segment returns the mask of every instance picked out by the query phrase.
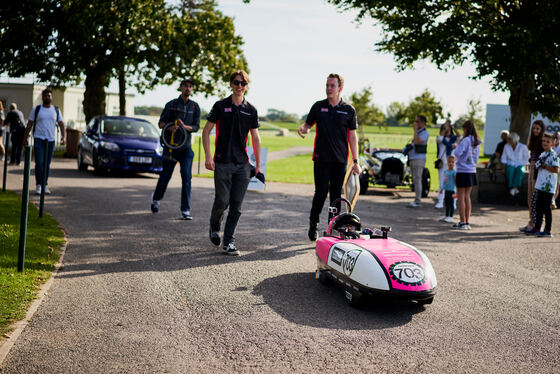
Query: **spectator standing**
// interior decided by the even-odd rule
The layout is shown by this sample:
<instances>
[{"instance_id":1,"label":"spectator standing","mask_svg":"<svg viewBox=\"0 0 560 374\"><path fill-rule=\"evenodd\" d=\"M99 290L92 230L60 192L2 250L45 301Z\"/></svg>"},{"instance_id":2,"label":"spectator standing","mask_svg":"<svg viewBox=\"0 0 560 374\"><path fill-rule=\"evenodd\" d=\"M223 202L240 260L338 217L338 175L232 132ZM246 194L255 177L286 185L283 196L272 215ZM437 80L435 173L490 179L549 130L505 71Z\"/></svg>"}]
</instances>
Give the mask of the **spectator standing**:
<instances>
[{"instance_id":1,"label":"spectator standing","mask_svg":"<svg viewBox=\"0 0 560 374\"><path fill-rule=\"evenodd\" d=\"M326 83L326 99L314 103L310 110L304 123L298 129L298 134L303 138L316 123L316 134L313 153L315 190L310 213L308 236L310 240L315 241L318 236L318 229L319 217L328 193L331 204L340 197L349 156L348 146L350 146L353 157L353 174L360 174L358 159L358 140L356 132L358 125L356 113L353 107L341 100L340 95L344 85L344 79L339 74L329 74ZM336 204L339 212L341 204Z\"/></svg>"},{"instance_id":2,"label":"spectator standing","mask_svg":"<svg viewBox=\"0 0 560 374\"><path fill-rule=\"evenodd\" d=\"M441 221L449 223L453 223L454 203L454 196L456 192L456 175L457 173L455 169L455 156L451 155L446 158L447 166L443 174L443 178L442 189L444 193L444 203L446 212L445 216L441 217L440 220Z\"/></svg>"},{"instance_id":3,"label":"spectator standing","mask_svg":"<svg viewBox=\"0 0 560 374\"><path fill-rule=\"evenodd\" d=\"M176 164L179 162L182 185L181 192L181 215L184 220L192 220L192 216L190 210L191 190L192 168L194 153L191 148L191 134L197 132L200 126L200 109L198 104L190 99L194 86L192 80L188 79L184 79L180 84L179 89L182 93L179 97L168 102L165 106L159 120L159 127L162 128L168 123L177 121L174 126L169 127L167 131L176 132L179 125L185 130L187 137L184 148L171 150L171 157L163 157L163 169L160 175L154 192L152 196L152 201L150 207L153 213L159 212L159 201L163 198L169 182L171 178ZM169 155L170 151L166 146L164 149L164 155ZM140 127L139 136L145 130Z\"/></svg>"},{"instance_id":4,"label":"spectator standing","mask_svg":"<svg viewBox=\"0 0 560 374\"><path fill-rule=\"evenodd\" d=\"M529 158L529 152L527 146L519 142L519 135L513 131L508 137L508 144L505 145L503 153L501 157L501 161L505 166L505 172L508 184L509 192L511 196L515 196L520 192L519 189L522 185L523 178Z\"/></svg>"},{"instance_id":5,"label":"spectator standing","mask_svg":"<svg viewBox=\"0 0 560 374\"><path fill-rule=\"evenodd\" d=\"M54 151L55 136L57 123L61 132L61 144L65 144L65 138L66 134L62 115L59 108L52 104L52 91L48 88L42 91L42 100L43 104L35 107L30 113L24 135L24 146L28 146L28 136L34 126L35 175L36 181L36 194L41 194L42 188L44 163L46 163L47 171L45 179L47 182L44 187L46 195L51 193L48 187L48 180L50 169L50 165ZM45 150L45 146L47 149L47 159L44 158Z\"/></svg>"},{"instance_id":6,"label":"spectator standing","mask_svg":"<svg viewBox=\"0 0 560 374\"><path fill-rule=\"evenodd\" d=\"M426 117L422 115L418 115L413 123L414 135L412 143L412 148L408 154L409 164L411 169L415 191L415 197L414 201L409 203L407 207L416 208L421 207L422 185L422 176L426 161L427 145L429 137L429 134L426 128Z\"/></svg>"},{"instance_id":7,"label":"spectator standing","mask_svg":"<svg viewBox=\"0 0 560 374\"><path fill-rule=\"evenodd\" d=\"M438 160L442 160L438 169L439 187L438 201L435 206L436 209L441 209L444 205L444 198L445 194L443 188L443 175L447 166L447 157L451 155L453 150L452 146L457 140L456 130L449 119L440 127L440 133L436 139Z\"/></svg>"},{"instance_id":8,"label":"spectator standing","mask_svg":"<svg viewBox=\"0 0 560 374\"><path fill-rule=\"evenodd\" d=\"M543 152L542 141L543 134L545 133L545 123L541 120L537 120L532 123L528 144L528 148L530 153L528 173L528 195L527 195L529 211L529 220L526 226L520 227L521 232L532 229L534 225L536 211L534 206L537 196L535 190L535 184L537 177L537 171L535 167L535 163Z\"/></svg>"},{"instance_id":9,"label":"spectator standing","mask_svg":"<svg viewBox=\"0 0 560 374\"><path fill-rule=\"evenodd\" d=\"M211 212L209 236L210 240L214 245L219 246L221 241L219 234L222 219L225 211L230 206L224 229L222 254L238 256L240 253L235 244L234 233L241 214L242 203L250 180L250 166L246 149L247 135L251 133L255 162L255 175L261 172L260 158L261 144L258 129L259 125L257 109L247 101L244 96L250 82L248 74L244 70L233 71L230 77L230 86L233 91L232 95L215 103L208 115L206 124L203 130L203 144L206 158L205 165L207 169L214 171L215 197ZM214 157L212 158L210 147L210 133L214 126L217 126Z\"/></svg>"},{"instance_id":10,"label":"spectator standing","mask_svg":"<svg viewBox=\"0 0 560 374\"><path fill-rule=\"evenodd\" d=\"M555 137L551 134L545 133L542 138L543 152L539 157L535 163L535 168L538 172L535 187L537 197L535 203L536 208L535 223L534 228L524 231L528 235L535 235L541 237L552 237L551 230L552 219L551 206L552 200L558 181L558 175L560 163L558 156L552 148ZM541 231L543 216L545 217L545 229Z\"/></svg>"},{"instance_id":11,"label":"spectator standing","mask_svg":"<svg viewBox=\"0 0 560 374\"><path fill-rule=\"evenodd\" d=\"M471 213L471 200L470 196L473 186L477 186L476 171L476 166L478 161L481 141L477 133L476 128L473 122L469 120L462 125L463 133L463 137L461 141L456 147L453 154L456 158L456 170L457 168L456 181L460 221L452 226L454 229L469 230L471 229L469 221Z\"/></svg>"},{"instance_id":12,"label":"spectator standing","mask_svg":"<svg viewBox=\"0 0 560 374\"><path fill-rule=\"evenodd\" d=\"M19 165L21 161L25 128L25 123L23 113L17 109L17 103L10 103L9 110L4 121L4 125L9 126L10 130L12 147L10 160L10 164L15 164Z\"/></svg>"}]
</instances>

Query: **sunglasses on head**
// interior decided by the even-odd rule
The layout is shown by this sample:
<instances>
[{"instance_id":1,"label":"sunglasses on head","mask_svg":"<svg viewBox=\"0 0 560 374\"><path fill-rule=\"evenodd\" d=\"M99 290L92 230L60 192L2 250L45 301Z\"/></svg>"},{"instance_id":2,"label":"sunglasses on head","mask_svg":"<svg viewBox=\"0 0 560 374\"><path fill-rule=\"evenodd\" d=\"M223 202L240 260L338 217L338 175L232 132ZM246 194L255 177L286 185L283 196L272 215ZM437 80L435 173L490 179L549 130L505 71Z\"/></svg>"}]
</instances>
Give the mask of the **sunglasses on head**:
<instances>
[{"instance_id":1,"label":"sunglasses on head","mask_svg":"<svg viewBox=\"0 0 560 374\"><path fill-rule=\"evenodd\" d=\"M237 85L246 86L248 83L245 81L234 80L232 83L237 86Z\"/></svg>"}]
</instances>

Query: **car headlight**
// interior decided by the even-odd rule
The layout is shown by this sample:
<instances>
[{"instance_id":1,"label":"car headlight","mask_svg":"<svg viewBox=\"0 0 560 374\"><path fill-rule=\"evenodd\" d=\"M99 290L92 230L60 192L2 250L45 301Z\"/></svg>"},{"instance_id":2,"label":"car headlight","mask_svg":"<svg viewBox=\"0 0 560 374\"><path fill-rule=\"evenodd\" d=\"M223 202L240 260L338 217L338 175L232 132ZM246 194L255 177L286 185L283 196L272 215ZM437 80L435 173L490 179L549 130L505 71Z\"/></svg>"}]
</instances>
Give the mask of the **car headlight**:
<instances>
[{"instance_id":1,"label":"car headlight","mask_svg":"<svg viewBox=\"0 0 560 374\"><path fill-rule=\"evenodd\" d=\"M111 151L116 152L120 151L120 147L115 143L102 141L101 140L100 145L101 147L107 150Z\"/></svg>"},{"instance_id":2,"label":"car headlight","mask_svg":"<svg viewBox=\"0 0 560 374\"><path fill-rule=\"evenodd\" d=\"M157 155L162 155L163 153L163 148L159 142L156 148L156 150L155 150Z\"/></svg>"}]
</instances>

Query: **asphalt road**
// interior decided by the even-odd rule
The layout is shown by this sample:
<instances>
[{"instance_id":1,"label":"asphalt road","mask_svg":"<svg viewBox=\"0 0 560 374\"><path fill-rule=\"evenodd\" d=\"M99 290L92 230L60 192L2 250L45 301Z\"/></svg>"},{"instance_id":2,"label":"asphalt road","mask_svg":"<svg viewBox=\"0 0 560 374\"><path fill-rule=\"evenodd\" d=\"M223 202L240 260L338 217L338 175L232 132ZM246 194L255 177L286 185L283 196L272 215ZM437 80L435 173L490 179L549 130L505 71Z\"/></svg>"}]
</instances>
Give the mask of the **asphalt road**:
<instances>
[{"instance_id":1,"label":"asphalt road","mask_svg":"<svg viewBox=\"0 0 560 374\"><path fill-rule=\"evenodd\" d=\"M458 373L560 373L560 213L554 210L553 240L522 237L516 228L525 222L527 213L519 208L476 206L471 231L453 231L436 219L440 213L427 204L423 210L406 209L412 194L375 193L361 198L355 210L365 225L386 224L393 226L393 236L415 245L429 256L438 277L439 291L433 304L425 307L410 303L371 300L362 310L347 305L339 288L322 286L314 278L315 263L314 248L305 236L313 186L269 183L266 193L248 192L237 233L237 243L243 254L239 257L224 257L207 239L208 222L213 196L212 179L193 178L193 222L179 220L179 178L176 172L157 215L149 212L149 200L156 183L155 176L98 176L77 171L74 160L54 162L46 208L67 231L69 239L63 270L59 273L47 297L1 367L0 373L154 373L325 372L349 373L368 372L417 373L435 372ZM10 169L9 189L21 188L21 169Z\"/></svg>"}]
</instances>

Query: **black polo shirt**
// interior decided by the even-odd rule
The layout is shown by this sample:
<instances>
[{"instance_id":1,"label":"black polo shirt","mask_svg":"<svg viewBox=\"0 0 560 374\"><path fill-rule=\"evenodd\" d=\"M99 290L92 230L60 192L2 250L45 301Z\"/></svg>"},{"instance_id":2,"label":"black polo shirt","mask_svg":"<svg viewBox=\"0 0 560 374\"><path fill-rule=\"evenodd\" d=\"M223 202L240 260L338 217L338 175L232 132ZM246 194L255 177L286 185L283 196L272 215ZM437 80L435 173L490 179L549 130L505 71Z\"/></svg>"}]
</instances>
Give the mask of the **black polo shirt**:
<instances>
[{"instance_id":1,"label":"black polo shirt","mask_svg":"<svg viewBox=\"0 0 560 374\"><path fill-rule=\"evenodd\" d=\"M224 163L232 162L237 164L248 163L248 158L246 150L247 138L250 129L255 129L259 127L258 114L256 108L244 99L239 106L233 105L232 96L228 97L215 103L208 115L207 120L216 124L216 135L214 161Z\"/></svg>"},{"instance_id":2,"label":"black polo shirt","mask_svg":"<svg viewBox=\"0 0 560 374\"><path fill-rule=\"evenodd\" d=\"M179 97L168 102L165 106L160 117L159 122L168 123L173 122L180 118L186 126L192 126L192 131L187 133L187 147L191 147L191 133L198 132L200 125L200 109L198 104L190 99L185 102L180 95Z\"/></svg>"},{"instance_id":3,"label":"black polo shirt","mask_svg":"<svg viewBox=\"0 0 560 374\"><path fill-rule=\"evenodd\" d=\"M348 145L349 131L358 129L357 117L355 110L352 106L342 101L342 100L334 107L329 104L328 99L316 102L312 107L305 122L311 126L316 125L316 133L313 157L313 161L328 162L347 163L348 157Z\"/></svg>"}]
</instances>

